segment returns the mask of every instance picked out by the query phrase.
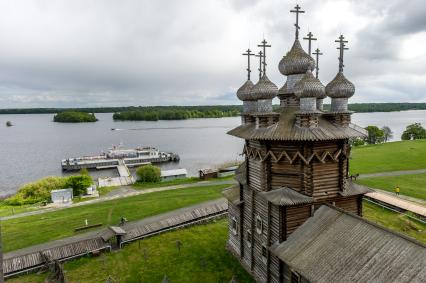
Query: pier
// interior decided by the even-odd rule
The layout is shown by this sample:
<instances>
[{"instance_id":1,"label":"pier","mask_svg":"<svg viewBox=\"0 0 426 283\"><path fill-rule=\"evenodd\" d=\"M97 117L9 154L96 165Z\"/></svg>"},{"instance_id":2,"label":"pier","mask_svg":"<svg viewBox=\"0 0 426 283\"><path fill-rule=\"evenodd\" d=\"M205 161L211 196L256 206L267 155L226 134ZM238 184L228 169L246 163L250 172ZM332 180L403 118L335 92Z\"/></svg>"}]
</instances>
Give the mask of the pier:
<instances>
[{"instance_id":1,"label":"pier","mask_svg":"<svg viewBox=\"0 0 426 283\"><path fill-rule=\"evenodd\" d=\"M109 177L99 178L98 181L98 187L117 186L123 186L130 185L135 183L135 181L128 168L124 161L125 160L118 160L118 164L116 167L118 171L119 175L119 177Z\"/></svg>"}]
</instances>

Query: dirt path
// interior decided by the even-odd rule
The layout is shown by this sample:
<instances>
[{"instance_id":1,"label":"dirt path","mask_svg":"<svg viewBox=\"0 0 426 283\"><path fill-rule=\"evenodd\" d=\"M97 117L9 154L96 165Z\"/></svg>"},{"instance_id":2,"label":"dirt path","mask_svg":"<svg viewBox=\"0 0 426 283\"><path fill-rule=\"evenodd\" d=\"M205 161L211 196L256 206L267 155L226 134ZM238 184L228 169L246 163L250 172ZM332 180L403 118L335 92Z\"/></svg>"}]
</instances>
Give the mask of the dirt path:
<instances>
[{"instance_id":1,"label":"dirt path","mask_svg":"<svg viewBox=\"0 0 426 283\"><path fill-rule=\"evenodd\" d=\"M397 171L384 172L376 173L364 174L360 174L357 179L361 179L377 177L396 176L404 175L417 174L421 174L426 173L426 169L418 169L420 170L415 170Z\"/></svg>"},{"instance_id":2,"label":"dirt path","mask_svg":"<svg viewBox=\"0 0 426 283\"><path fill-rule=\"evenodd\" d=\"M233 180L224 180L222 181L204 181L195 183L170 186L156 188L144 189L137 190L131 187L121 187L116 189L117 193L110 192L110 194L106 196L95 199L77 203L65 206L48 208L32 211L22 213L3 217L0 218L1 221L12 219L33 215L37 215L49 212L56 211L73 207L85 206L86 205L117 199L134 196L152 193L156 192L167 191L185 188L198 187L210 186L215 185L231 185L237 182Z\"/></svg>"}]
</instances>

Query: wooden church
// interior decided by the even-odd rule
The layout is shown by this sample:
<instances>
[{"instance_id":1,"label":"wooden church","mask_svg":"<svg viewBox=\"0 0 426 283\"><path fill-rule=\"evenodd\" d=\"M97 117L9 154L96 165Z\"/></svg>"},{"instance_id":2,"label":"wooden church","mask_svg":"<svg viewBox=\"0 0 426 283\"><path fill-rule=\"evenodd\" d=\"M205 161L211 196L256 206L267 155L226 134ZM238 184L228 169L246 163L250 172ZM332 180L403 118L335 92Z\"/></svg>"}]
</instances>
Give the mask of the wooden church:
<instances>
[{"instance_id":1,"label":"wooden church","mask_svg":"<svg viewBox=\"0 0 426 283\"><path fill-rule=\"evenodd\" d=\"M342 35L336 41L340 52L338 73L332 81L325 87L318 78L318 66L311 56L311 47L312 34L308 33L309 47L308 53L303 50L299 40L299 14L303 12L298 5L291 12L296 14L296 27L295 40L291 49L278 64L280 73L287 77L286 82L280 89L267 78L266 48L270 47L265 40L259 45L262 49L257 56L249 50L245 53L248 59L248 79L237 91L238 98L243 101L242 124L227 133L245 140L243 152L245 160L235 174L239 185L223 192L229 203L229 233L228 248L240 261L243 266L259 282L348 282L344 277L351 272L344 273L336 271L326 263L321 263L321 258L328 256L321 253L321 246L311 252L312 259L315 252L319 253L319 262L312 263L313 266L321 266L337 276L333 277L325 275L319 280L308 272L314 268L304 265L308 260L301 260L299 266L287 258L286 245L292 240L297 242L304 235L315 235L309 231L293 240L290 235L297 232L299 227L317 217L311 226L321 223L327 219L318 210L327 215L342 214L356 222L361 220L363 194L367 192L365 188L351 183L348 179L349 158L351 148L350 139L366 137L365 130L351 122L351 113L348 109L348 99L355 94L355 87L345 76L343 70L343 57L347 42ZM255 85L250 78L250 59L253 55L259 57L259 80ZM331 98L331 111L323 111L322 102L327 96ZM279 110L273 111L272 101L277 95L280 100ZM330 224L335 222L324 222L323 226L344 233ZM370 232L374 234L374 229L367 225ZM299 251L293 251L293 255L304 253ZM321 54L317 48L316 53L317 57ZM426 259L423 246L422 256ZM312 238L305 241L318 241ZM331 245L335 240L329 239ZM297 246L295 242L290 248Z\"/></svg>"}]
</instances>

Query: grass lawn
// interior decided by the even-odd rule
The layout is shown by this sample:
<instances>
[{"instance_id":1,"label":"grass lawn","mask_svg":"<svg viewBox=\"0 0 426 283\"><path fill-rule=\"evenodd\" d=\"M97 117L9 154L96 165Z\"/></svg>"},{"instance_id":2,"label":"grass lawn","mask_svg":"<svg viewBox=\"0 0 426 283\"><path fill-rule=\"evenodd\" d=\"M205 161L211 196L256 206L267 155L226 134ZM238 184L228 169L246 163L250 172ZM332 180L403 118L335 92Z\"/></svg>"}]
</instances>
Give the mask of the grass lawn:
<instances>
[{"instance_id":1,"label":"grass lawn","mask_svg":"<svg viewBox=\"0 0 426 283\"><path fill-rule=\"evenodd\" d=\"M2 221L2 226L3 248L5 252L37 244L70 236L75 235L74 228L84 225L85 219L88 219L89 224L103 223L103 226L119 223L121 216L125 217L130 221L140 219L213 199L221 198L221 190L230 185L217 185L213 186L197 187L176 190L153 193L131 197L102 202L79 207L75 207L47 213Z\"/></svg>"},{"instance_id":2,"label":"grass lawn","mask_svg":"<svg viewBox=\"0 0 426 283\"><path fill-rule=\"evenodd\" d=\"M352 174L361 173L359 174L382 172L407 170L426 169L426 140L417 140L413 141L409 141L393 142L376 145L371 145L356 147L352 149L350 164L350 171Z\"/></svg>"},{"instance_id":3,"label":"grass lawn","mask_svg":"<svg viewBox=\"0 0 426 283\"><path fill-rule=\"evenodd\" d=\"M13 206L5 204L3 201L0 201L0 217L2 217L17 214L31 211L38 210L44 208L39 204L27 205L17 206Z\"/></svg>"},{"instance_id":4,"label":"grass lawn","mask_svg":"<svg viewBox=\"0 0 426 283\"><path fill-rule=\"evenodd\" d=\"M224 282L228 283L234 275L238 282L255 282L241 266L239 262L228 253L225 248L227 237L227 220L223 219L208 224L195 226L166 233L128 245L121 251L103 254L97 258L83 258L68 262L64 266L68 282L105 282L109 275L118 282L162 282L165 274L171 282L202 282L209 283ZM43 282L46 277L46 273L38 275L33 274L16 278L7 282ZM178 240L183 244L179 253L176 243Z\"/></svg>"},{"instance_id":5,"label":"grass lawn","mask_svg":"<svg viewBox=\"0 0 426 283\"><path fill-rule=\"evenodd\" d=\"M363 201L363 217L371 221L386 227L392 230L405 234L422 242L426 244L426 224L413 220L399 213L397 213L366 201Z\"/></svg>"},{"instance_id":6,"label":"grass lawn","mask_svg":"<svg viewBox=\"0 0 426 283\"><path fill-rule=\"evenodd\" d=\"M123 250L116 252L103 254L97 258L82 258L65 263L64 267L68 282L105 282L109 275L118 282L161 282L165 274L173 282L229 282L234 274L239 282L254 282L233 257L226 251L225 246L228 231L226 218L216 222L174 231L156 236L125 246ZM364 201L364 218L399 232L415 238L426 243L426 225L412 220L407 217ZM48 274L32 274L12 279L7 282L43 282ZM177 240L183 244L179 253L176 244Z\"/></svg>"},{"instance_id":7,"label":"grass lawn","mask_svg":"<svg viewBox=\"0 0 426 283\"><path fill-rule=\"evenodd\" d=\"M132 186L136 189L140 189L153 188L170 186L186 184L194 184L192 183L211 181L213 182L218 181L232 180L234 179L234 175L230 176L228 176L219 178L215 178L206 180L201 180L197 177L191 177L173 180L169 181L154 183L147 183L137 182Z\"/></svg>"},{"instance_id":8,"label":"grass lawn","mask_svg":"<svg viewBox=\"0 0 426 283\"><path fill-rule=\"evenodd\" d=\"M426 200L426 174L413 174L411 175L390 176L382 177L377 177L364 179L360 179L356 181L357 183L368 186L374 188L385 190L390 192L394 192L395 185L400 187L400 194L420 199Z\"/></svg>"}]
</instances>

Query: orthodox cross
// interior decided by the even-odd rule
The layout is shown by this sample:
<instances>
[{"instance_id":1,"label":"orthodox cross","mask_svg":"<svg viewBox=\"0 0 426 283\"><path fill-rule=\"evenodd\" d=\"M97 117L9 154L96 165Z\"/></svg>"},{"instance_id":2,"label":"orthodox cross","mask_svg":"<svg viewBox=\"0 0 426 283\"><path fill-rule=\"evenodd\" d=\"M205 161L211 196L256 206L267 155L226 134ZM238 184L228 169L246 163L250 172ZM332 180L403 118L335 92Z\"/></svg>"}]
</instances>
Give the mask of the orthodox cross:
<instances>
[{"instance_id":1,"label":"orthodox cross","mask_svg":"<svg viewBox=\"0 0 426 283\"><path fill-rule=\"evenodd\" d=\"M255 55L255 57L259 57L259 69L258 67L259 75L259 80L261 79L262 75L262 63L263 55L262 51L259 51L258 55Z\"/></svg>"},{"instance_id":2,"label":"orthodox cross","mask_svg":"<svg viewBox=\"0 0 426 283\"><path fill-rule=\"evenodd\" d=\"M336 48L340 50L339 59L339 72L343 72L344 62L344 50L346 50L350 49L346 47L345 43L348 43L348 41L344 40L344 36L342 35L340 35L339 39L334 41L340 44L338 48Z\"/></svg>"},{"instance_id":3,"label":"orthodox cross","mask_svg":"<svg viewBox=\"0 0 426 283\"><path fill-rule=\"evenodd\" d=\"M266 74L266 47L271 47L271 45L268 45L266 40L264 39L261 43L263 44L258 45L258 47L262 47L263 49L263 74Z\"/></svg>"},{"instance_id":4,"label":"orthodox cross","mask_svg":"<svg viewBox=\"0 0 426 283\"><path fill-rule=\"evenodd\" d=\"M308 54L311 55L311 45L312 41L316 41L317 39L318 38L314 38L312 32L310 32L306 35L308 36L303 38L304 40L308 40Z\"/></svg>"},{"instance_id":5,"label":"orthodox cross","mask_svg":"<svg viewBox=\"0 0 426 283\"><path fill-rule=\"evenodd\" d=\"M247 69L246 69L248 73L247 76L248 76L248 80L250 80L250 75L251 71L250 66L250 58L251 56L255 56L255 54L250 52L252 51L249 49L245 52L247 53L243 53L242 55L247 56L248 60L248 62Z\"/></svg>"},{"instance_id":6,"label":"orthodox cross","mask_svg":"<svg viewBox=\"0 0 426 283\"><path fill-rule=\"evenodd\" d=\"M317 48L312 54L316 55L316 64L315 68L316 72L316 78L318 78L319 70L319 56L324 54L322 52L321 54L319 48Z\"/></svg>"},{"instance_id":7,"label":"orthodox cross","mask_svg":"<svg viewBox=\"0 0 426 283\"><path fill-rule=\"evenodd\" d=\"M297 40L299 37L299 28L300 30L299 23L299 14L304 13L306 12L304 11L302 11L300 6L298 4L293 8L296 10L290 10L291 13L296 13L296 23L295 25L296 29L296 33L295 34Z\"/></svg>"}]
</instances>

